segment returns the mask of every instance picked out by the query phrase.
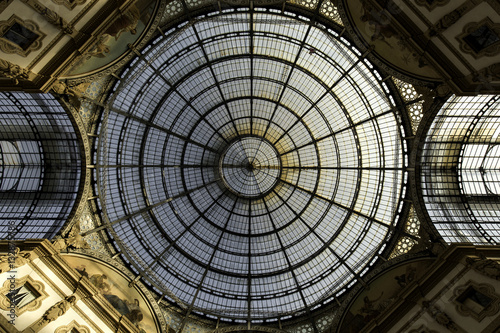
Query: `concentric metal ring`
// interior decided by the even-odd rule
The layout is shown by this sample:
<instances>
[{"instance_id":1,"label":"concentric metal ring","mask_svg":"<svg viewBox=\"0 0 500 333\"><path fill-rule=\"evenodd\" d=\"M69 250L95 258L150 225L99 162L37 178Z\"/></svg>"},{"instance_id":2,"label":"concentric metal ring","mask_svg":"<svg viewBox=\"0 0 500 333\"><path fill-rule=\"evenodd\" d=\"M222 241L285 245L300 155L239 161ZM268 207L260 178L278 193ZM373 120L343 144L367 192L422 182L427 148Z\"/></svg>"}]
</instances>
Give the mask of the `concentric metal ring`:
<instances>
[{"instance_id":1,"label":"concentric metal ring","mask_svg":"<svg viewBox=\"0 0 500 333\"><path fill-rule=\"evenodd\" d=\"M276 149L265 139L253 136L247 136L238 139L231 143L222 155L219 162L219 168L222 179L226 187L237 195L248 198L253 198L262 197L269 193L276 185L280 177L281 171L281 161Z\"/></svg>"},{"instance_id":2,"label":"concentric metal ring","mask_svg":"<svg viewBox=\"0 0 500 333\"><path fill-rule=\"evenodd\" d=\"M127 69L109 101L107 125L101 138L99 153L103 165L118 165L99 169L99 181L107 191L101 199L113 240L136 271L144 272L141 276L172 301L192 307L193 311L218 317L252 322L302 313L340 295L366 272L390 239L400 209L404 174L401 126L392 90L375 68L343 37L312 22L284 14L240 9L235 11L192 20L181 29L160 37Z\"/></svg>"}]
</instances>

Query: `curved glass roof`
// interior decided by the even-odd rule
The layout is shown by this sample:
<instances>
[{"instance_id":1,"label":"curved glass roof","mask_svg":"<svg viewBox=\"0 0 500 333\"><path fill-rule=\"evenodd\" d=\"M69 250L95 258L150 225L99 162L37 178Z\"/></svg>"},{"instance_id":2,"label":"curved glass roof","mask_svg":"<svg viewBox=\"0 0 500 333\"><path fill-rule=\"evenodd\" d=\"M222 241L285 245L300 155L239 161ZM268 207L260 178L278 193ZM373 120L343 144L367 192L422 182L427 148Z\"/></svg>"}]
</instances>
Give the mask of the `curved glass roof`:
<instances>
[{"instance_id":1,"label":"curved glass roof","mask_svg":"<svg viewBox=\"0 0 500 333\"><path fill-rule=\"evenodd\" d=\"M82 161L80 149L70 115L55 97L50 94L33 94L21 92L0 92L0 239L19 240L34 238L53 238L67 220L77 200L82 180Z\"/></svg>"},{"instance_id":2,"label":"curved glass roof","mask_svg":"<svg viewBox=\"0 0 500 333\"><path fill-rule=\"evenodd\" d=\"M402 129L392 91L371 63L332 27L328 29L304 17L271 10L238 9L191 19L154 40L128 67L110 97L101 127L97 171L101 202L107 229L133 270L169 300L191 311L221 318L252 322L301 314L338 296L364 275L387 245L402 207L405 156Z\"/></svg>"},{"instance_id":3,"label":"curved glass roof","mask_svg":"<svg viewBox=\"0 0 500 333\"><path fill-rule=\"evenodd\" d=\"M426 135L422 156L421 186L426 209L434 225L446 242L469 242L477 244L500 244L498 222L500 215L500 145L498 144L500 136L500 95L481 95L479 96L452 96L443 106L436 116Z\"/></svg>"}]
</instances>

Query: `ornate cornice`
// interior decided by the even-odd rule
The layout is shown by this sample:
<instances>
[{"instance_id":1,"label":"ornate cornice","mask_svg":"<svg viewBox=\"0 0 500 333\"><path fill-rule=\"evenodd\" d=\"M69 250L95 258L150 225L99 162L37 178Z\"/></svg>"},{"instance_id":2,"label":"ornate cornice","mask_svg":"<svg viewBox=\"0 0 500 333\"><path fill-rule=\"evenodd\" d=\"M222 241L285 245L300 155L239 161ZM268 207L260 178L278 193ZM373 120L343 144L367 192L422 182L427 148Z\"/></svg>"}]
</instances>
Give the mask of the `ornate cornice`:
<instances>
[{"instance_id":1,"label":"ornate cornice","mask_svg":"<svg viewBox=\"0 0 500 333\"><path fill-rule=\"evenodd\" d=\"M471 266L466 265L466 258L473 256L479 256L483 255L497 258L500 253L500 247L484 246L476 246L468 244L458 244L451 246L447 249L434 261L420 278L409 285L399 293L399 302L395 303L375 320L370 322L370 324L364 328L367 331L386 331L405 315L411 315L405 321L405 326L401 327L401 331L406 331L410 329L414 323L418 322L424 312L433 309L434 305L439 303L449 292L453 288L459 283L468 272L472 270ZM427 302L427 306L424 306L415 313L409 313L410 309L414 306L422 303L421 300ZM440 289L436 292L435 287L441 283ZM426 295L431 295L430 299L425 298ZM449 276L451 271L453 276Z\"/></svg>"},{"instance_id":2,"label":"ornate cornice","mask_svg":"<svg viewBox=\"0 0 500 333\"><path fill-rule=\"evenodd\" d=\"M443 6L447 5L450 1L451 0L437 0L429 2L430 1L424 0L415 0L416 4L420 6L424 6L430 11L431 11L437 7Z\"/></svg>"},{"instance_id":3,"label":"ornate cornice","mask_svg":"<svg viewBox=\"0 0 500 333\"><path fill-rule=\"evenodd\" d=\"M78 324L75 320L74 320L67 325L58 327L55 331L54 333L72 333L76 331L76 332L81 333L89 333L91 332L89 328L83 325Z\"/></svg>"},{"instance_id":4,"label":"ornate cornice","mask_svg":"<svg viewBox=\"0 0 500 333\"><path fill-rule=\"evenodd\" d=\"M72 296L76 297L75 303L72 307L80 317L84 318L94 331L100 331L98 326L92 322L92 319L79 308L78 303L81 301L88 307L107 325L111 328L120 329L120 332L137 332L137 328L127 319L122 318L122 316L99 292L89 279L83 276L70 266L61 254L59 254L48 240L31 240L23 242L19 242L19 248L25 251L33 251L38 258L50 271L50 274L38 266L40 262L33 262L27 263L33 271L40 276L45 283L49 285L57 294L61 300L65 300ZM158 304L143 285L137 282L137 289L141 290L143 295L150 303L151 308L157 308L159 313ZM86 254L91 258L100 257L110 265L122 272L123 275L132 276L124 267L113 265L111 259L98 254L93 256ZM53 273L63 284L58 284L48 276ZM48 323L40 319L31 325L45 325ZM0 249L5 248L7 241L0 241ZM71 290L71 295L63 291L63 285L67 288ZM162 316L157 320L166 326L165 321ZM73 251L82 253L86 251Z\"/></svg>"},{"instance_id":5,"label":"ornate cornice","mask_svg":"<svg viewBox=\"0 0 500 333\"><path fill-rule=\"evenodd\" d=\"M82 162L81 165L81 175L80 184L76 200L72 210L69 215L66 223L61 230L60 234L66 235L73 225L78 222L86 206L91 188L90 184L91 178L91 170L89 167L91 163L91 153L90 144L86 128L82 118L74 106L69 103L61 96L55 94L55 96L67 112L74 127L75 131L80 147L80 154Z\"/></svg>"},{"instance_id":6,"label":"ornate cornice","mask_svg":"<svg viewBox=\"0 0 500 333\"><path fill-rule=\"evenodd\" d=\"M52 0L52 2L59 5L63 5L70 10L74 9L75 7L75 6L84 4L87 1L85 0L71 0L73 1L67 0Z\"/></svg>"},{"instance_id":7,"label":"ornate cornice","mask_svg":"<svg viewBox=\"0 0 500 333\"><path fill-rule=\"evenodd\" d=\"M253 324L250 328L247 326L238 326L234 325L236 326L230 326L218 328L213 331L213 333L225 333L232 332L257 331L261 332L278 333L286 333L287 331L275 328L270 327L258 326L253 326Z\"/></svg>"}]
</instances>

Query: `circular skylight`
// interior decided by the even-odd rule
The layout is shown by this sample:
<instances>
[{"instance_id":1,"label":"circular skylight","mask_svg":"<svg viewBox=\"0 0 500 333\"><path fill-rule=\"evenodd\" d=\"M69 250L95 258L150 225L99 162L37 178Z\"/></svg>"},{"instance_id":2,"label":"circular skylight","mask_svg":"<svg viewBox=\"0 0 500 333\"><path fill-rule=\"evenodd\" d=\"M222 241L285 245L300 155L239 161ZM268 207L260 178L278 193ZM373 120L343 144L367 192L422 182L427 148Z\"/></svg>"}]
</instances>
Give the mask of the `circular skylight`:
<instances>
[{"instance_id":1,"label":"circular skylight","mask_svg":"<svg viewBox=\"0 0 500 333\"><path fill-rule=\"evenodd\" d=\"M154 40L126 69L109 100L101 127L97 171L103 217L111 237L133 269L161 295L189 311L239 321L255 322L302 314L339 296L363 276L387 245L402 207L405 156L399 117L392 91L369 61L332 27L328 29L305 18L291 14L241 8L235 11L191 19Z\"/></svg>"},{"instance_id":2,"label":"circular skylight","mask_svg":"<svg viewBox=\"0 0 500 333\"><path fill-rule=\"evenodd\" d=\"M266 195L272 190L279 180L281 171L281 165L279 153L271 143L260 137L253 136L239 138L228 146L226 150L219 159L219 172L225 186L238 196L253 198Z\"/></svg>"}]
</instances>

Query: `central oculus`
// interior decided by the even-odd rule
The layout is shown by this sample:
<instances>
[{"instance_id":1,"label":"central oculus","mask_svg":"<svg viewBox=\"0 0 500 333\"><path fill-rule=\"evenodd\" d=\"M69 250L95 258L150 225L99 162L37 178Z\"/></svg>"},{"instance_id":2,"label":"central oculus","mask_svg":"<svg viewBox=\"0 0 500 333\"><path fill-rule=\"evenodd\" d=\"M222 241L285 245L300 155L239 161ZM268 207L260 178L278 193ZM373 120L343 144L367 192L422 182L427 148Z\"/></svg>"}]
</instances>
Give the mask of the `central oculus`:
<instances>
[{"instance_id":1,"label":"central oculus","mask_svg":"<svg viewBox=\"0 0 500 333\"><path fill-rule=\"evenodd\" d=\"M253 136L239 138L231 143L222 154L219 161L219 169L222 180L225 186L236 195L249 198L256 198L264 196L270 192L275 186L280 178L281 170L281 160L278 152L269 141L259 137Z\"/></svg>"}]
</instances>

